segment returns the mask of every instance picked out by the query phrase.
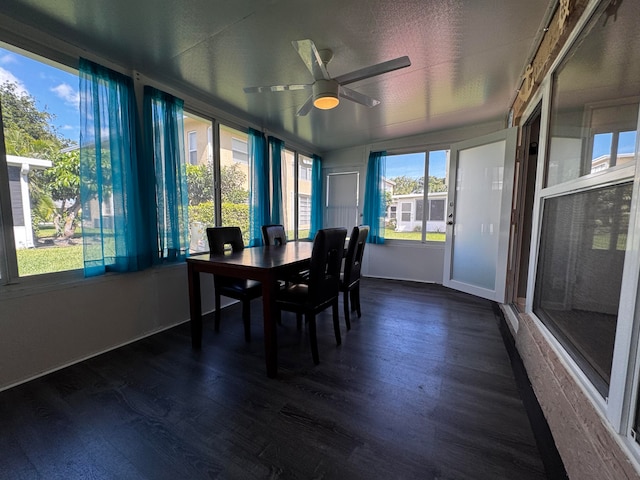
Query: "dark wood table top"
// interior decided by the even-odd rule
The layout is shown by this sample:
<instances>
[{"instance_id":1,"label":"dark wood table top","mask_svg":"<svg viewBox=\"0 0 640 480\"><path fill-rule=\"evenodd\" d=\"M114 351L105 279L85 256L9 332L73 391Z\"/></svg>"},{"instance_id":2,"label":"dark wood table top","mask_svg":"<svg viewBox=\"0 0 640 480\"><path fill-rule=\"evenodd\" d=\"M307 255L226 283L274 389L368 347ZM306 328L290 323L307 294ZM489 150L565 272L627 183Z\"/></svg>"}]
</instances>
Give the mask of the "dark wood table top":
<instances>
[{"instance_id":1,"label":"dark wood table top","mask_svg":"<svg viewBox=\"0 0 640 480\"><path fill-rule=\"evenodd\" d=\"M308 262L311 256L313 246L313 242L289 242L281 246L267 246L246 248L239 252L220 255L201 254L188 257L187 262L195 264L206 270L208 265L217 270L217 267L232 266L239 269L258 269L262 270L277 269L303 263Z\"/></svg>"}]
</instances>

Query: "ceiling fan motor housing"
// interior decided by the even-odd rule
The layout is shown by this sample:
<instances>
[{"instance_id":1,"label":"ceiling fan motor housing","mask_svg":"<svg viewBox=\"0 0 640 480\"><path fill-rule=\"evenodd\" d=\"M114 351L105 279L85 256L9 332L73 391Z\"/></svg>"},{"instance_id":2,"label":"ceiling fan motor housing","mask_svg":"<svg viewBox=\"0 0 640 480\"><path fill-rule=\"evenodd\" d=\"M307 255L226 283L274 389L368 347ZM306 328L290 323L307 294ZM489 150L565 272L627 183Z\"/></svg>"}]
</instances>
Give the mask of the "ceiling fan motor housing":
<instances>
[{"instance_id":1,"label":"ceiling fan motor housing","mask_svg":"<svg viewBox=\"0 0 640 480\"><path fill-rule=\"evenodd\" d=\"M331 109L335 107L339 104L339 85L337 81L332 79L319 79L314 83L312 88L313 96L313 103L316 108L323 109Z\"/></svg>"}]
</instances>

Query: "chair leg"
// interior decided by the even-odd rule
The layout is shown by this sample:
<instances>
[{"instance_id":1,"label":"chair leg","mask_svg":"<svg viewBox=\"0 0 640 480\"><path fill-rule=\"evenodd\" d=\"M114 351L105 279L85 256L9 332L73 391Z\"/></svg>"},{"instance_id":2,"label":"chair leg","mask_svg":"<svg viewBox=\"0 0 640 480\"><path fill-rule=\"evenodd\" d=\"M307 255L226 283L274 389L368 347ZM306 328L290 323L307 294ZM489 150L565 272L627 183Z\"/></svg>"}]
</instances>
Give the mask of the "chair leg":
<instances>
[{"instance_id":1,"label":"chair leg","mask_svg":"<svg viewBox=\"0 0 640 480\"><path fill-rule=\"evenodd\" d=\"M214 328L215 332L219 332L220 330L221 308L221 296L216 291L215 296L215 307L214 324Z\"/></svg>"},{"instance_id":2,"label":"chair leg","mask_svg":"<svg viewBox=\"0 0 640 480\"><path fill-rule=\"evenodd\" d=\"M354 303L358 318L362 317L361 316L360 298L360 294L359 283L358 283L355 288L353 292L355 301L351 302Z\"/></svg>"},{"instance_id":3,"label":"chair leg","mask_svg":"<svg viewBox=\"0 0 640 480\"><path fill-rule=\"evenodd\" d=\"M344 311L345 320L347 331L349 331L351 327L350 321L349 296L349 291L345 290L343 295Z\"/></svg>"},{"instance_id":4,"label":"chair leg","mask_svg":"<svg viewBox=\"0 0 640 480\"><path fill-rule=\"evenodd\" d=\"M334 330L337 345L341 345L341 337L339 319L339 306L338 297L337 295L332 305Z\"/></svg>"},{"instance_id":5,"label":"chair leg","mask_svg":"<svg viewBox=\"0 0 640 480\"><path fill-rule=\"evenodd\" d=\"M316 323L315 314L309 311L306 315L306 319L308 323L309 327L309 335L310 343L314 365L319 365L319 356L317 340L316 327Z\"/></svg>"},{"instance_id":6,"label":"chair leg","mask_svg":"<svg viewBox=\"0 0 640 480\"><path fill-rule=\"evenodd\" d=\"M250 342L251 338L250 315L250 300L242 300L242 315L244 327L245 339L246 342Z\"/></svg>"}]
</instances>

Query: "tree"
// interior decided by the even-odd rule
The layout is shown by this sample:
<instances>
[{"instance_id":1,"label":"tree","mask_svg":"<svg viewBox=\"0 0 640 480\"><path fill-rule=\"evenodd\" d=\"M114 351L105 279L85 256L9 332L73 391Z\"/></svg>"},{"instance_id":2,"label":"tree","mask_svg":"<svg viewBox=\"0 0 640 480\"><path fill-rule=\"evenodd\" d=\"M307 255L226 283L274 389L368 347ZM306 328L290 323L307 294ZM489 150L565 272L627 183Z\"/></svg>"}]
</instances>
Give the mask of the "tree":
<instances>
[{"instance_id":1,"label":"tree","mask_svg":"<svg viewBox=\"0 0 640 480\"><path fill-rule=\"evenodd\" d=\"M240 165L236 163L221 167L221 199L222 203L231 203L238 204L247 203L248 201L249 192L245 188L247 181L246 174L240 169Z\"/></svg>"},{"instance_id":2,"label":"tree","mask_svg":"<svg viewBox=\"0 0 640 480\"><path fill-rule=\"evenodd\" d=\"M418 193L422 193L424 188L424 179L423 177L416 179L404 175L389 179L395 183L394 190L394 195L400 195Z\"/></svg>"},{"instance_id":3,"label":"tree","mask_svg":"<svg viewBox=\"0 0 640 480\"><path fill-rule=\"evenodd\" d=\"M211 201L213 197L213 171L211 163L200 165L195 165L187 164L186 169L188 192L189 206L193 206L198 205L204 202Z\"/></svg>"},{"instance_id":4,"label":"tree","mask_svg":"<svg viewBox=\"0 0 640 480\"><path fill-rule=\"evenodd\" d=\"M445 192L448 190L444 178L432 176L429 176L429 192Z\"/></svg>"},{"instance_id":5,"label":"tree","mask_svg":"<svg viewBox=\"0 0 640 480\"><path fill-rule=\"evenodd\" d=\"M28 139L35 141L50 141L60 143L68 147L68 143L64 144L52 125L55 115L45 110L38 110L35 99L30 95L20 92L18 85L13 82L5 81L0 87L0 100L2 107L2 115L5 132L17 131Z\"/></svg>"},{"instance_id":6,"label":"tree","mask_svg":"<svg viewBox=\"0 0 640 480\"><path fill-rule=\"evenodd\" d=\"M34 232L38 232L39 223L59 220L56 225L58 236L64 235L64 225L68 234L73 234L77 221L76 217L80 208L79 195L80 180L79 175L79 151L63 152L64 148L74 145L72 141L59 135L52 123L56 116L48 111L38 109L34 97L20 91L17 84L8 81L0 85L0 100L5 137L6 154L52 160L52 168L45 170L32 170L29 175L31 204Z\"/></svg>"}]
</instances>

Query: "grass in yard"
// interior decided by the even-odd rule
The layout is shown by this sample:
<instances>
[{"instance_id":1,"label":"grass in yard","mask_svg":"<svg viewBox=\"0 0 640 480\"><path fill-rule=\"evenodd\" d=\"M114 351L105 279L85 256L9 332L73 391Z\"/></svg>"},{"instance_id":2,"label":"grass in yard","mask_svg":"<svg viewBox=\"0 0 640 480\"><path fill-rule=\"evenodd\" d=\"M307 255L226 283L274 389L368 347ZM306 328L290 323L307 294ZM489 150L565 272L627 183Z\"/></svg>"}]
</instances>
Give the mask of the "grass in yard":
<instances>
[{"instance_id":1,"label":"grass in yard","mask_svg":"<svg viewBox=\"0 0 640 480\"><path fill-rule=\"evenodd\" d=\"M57 246L42 248L20 249L16 251L18 264L19 276L25 276L79 269L83 268L83 255L82 244L77 245L61 246Z\"/></svg>"},{"instance_id":2,"label":"grass in yard","mask_svg":"<svg viewBox=\"0 0 640 480\"><path fill-rule=\"evenodd\" d=\"M384 239L393 239L406 240L421 241L421 232L397 232L392 229L385 229L384 234ZM445 233L427 232L426 241L432 241L445 242Z\"/></svg>"}]
</instances>

